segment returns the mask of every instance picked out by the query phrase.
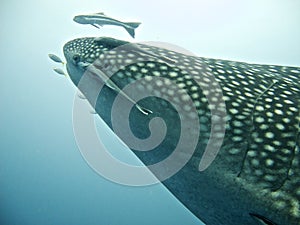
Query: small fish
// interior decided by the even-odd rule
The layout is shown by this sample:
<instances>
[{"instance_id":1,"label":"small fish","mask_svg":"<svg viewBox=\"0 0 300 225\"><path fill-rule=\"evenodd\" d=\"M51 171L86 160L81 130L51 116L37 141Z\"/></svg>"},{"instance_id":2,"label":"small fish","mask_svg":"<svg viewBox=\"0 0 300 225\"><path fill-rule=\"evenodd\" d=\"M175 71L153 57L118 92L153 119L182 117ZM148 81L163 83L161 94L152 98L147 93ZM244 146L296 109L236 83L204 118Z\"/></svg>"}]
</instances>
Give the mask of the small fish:
<instances>
[{"instance_id":1,"label":"small fish","mask_svg":"<svg viewBox=\"0 0 300 225\"><path fill-rule=\"evenodd\" d=\"M83 94L79 94L78 97L83 100L86 100L86 98Z\"/></svg>"},{"instance_id":2,"label":"small fish","mask_svg":"<svg viewBox=\"0 0 300 225\"><path fill-rule=\"evenodd\" d=\"M53 70L57 73L61 75L68 76L66 74L62 69L58 68L54 68Z\"/></svg>"},{"instance_id":3,"label":"small fish","mask_svg":"<svg viewBox=\"0 0 300 225\"><path fill-rule=\"evenodd\" d=\"M99 28L105 25L111 25L120 26L124 28L134 39L135 35L135 28L136 28L142 23L136 22L123 22L112 18L107 16L103 13L102 12L100 13L93 14L87 15L79 15L74 17L73 20L74 21L80 24L89 24L97 28Z\"/></svg>"},{"instance_id":4,"label":"small fish","mask_svg":"<svg viewBox=\"0 0 300 225\"><path fill-rule=\"evenodd\" d=\"M90 110L90 114L96 114L98 113L94 110Z\"/></svg>"},{"instance_id":5,"label":"small fish","mask_svg":"<svg viewBox=\"0 0 300 225\"><path fill-rule=\"evenodd\" d=\"M61 60L61 58L54 54L48 54L49 58L55 62L63 64L65 63Z\"/></svg>"}]
</instances>

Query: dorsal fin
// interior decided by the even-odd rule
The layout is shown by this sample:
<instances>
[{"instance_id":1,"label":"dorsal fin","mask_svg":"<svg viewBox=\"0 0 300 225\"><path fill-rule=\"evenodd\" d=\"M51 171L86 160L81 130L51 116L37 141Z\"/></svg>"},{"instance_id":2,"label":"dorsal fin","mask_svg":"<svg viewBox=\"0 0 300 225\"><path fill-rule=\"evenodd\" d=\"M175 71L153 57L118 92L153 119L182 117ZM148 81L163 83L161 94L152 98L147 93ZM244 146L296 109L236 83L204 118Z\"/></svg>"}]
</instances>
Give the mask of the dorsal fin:
<instances>
[{"instance_id":1,"label":"dorsal fin","mask_svg":"<svg viewBox=\"0 0 300 225\"><path fill-rule=\"evenodd\" d=\"M98 12L100 13L94 13L100 15L106 15L102 12Z\"/></svg>"}]
</instances>

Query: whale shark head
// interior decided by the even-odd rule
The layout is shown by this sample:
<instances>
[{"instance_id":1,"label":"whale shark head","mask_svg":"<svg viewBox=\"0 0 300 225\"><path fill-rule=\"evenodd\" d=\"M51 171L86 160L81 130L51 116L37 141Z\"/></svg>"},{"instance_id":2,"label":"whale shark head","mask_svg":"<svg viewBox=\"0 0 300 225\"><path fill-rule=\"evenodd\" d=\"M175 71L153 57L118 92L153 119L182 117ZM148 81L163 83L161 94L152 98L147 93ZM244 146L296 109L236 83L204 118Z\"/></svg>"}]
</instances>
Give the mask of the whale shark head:
<instances>
[{"instance_id":1,"label":"whale shark head","mask_svg":"<svg viewBox=\"0 0 300 225\"><path fill-rule=\"evenodd\" d=\"M79 38L66 43L64 47L64 54L67 61L67 70L73 82L84 94L107 124L112 127L112 107L117 95L121 93L124 99L131 104L138 105L128 117L133 133L143 140L152 134L146 124L155 117L161 117L168 128L165 133L165 139L150 152L134 152L147 166L168 157L179 142L182 133L187 134L186 150L194 144L196 150L187 154L191 157L176 174L163 181L164 185L189 209L207 224L274 224L297 224L300 219L300 155L299 150L300 140L299 135L300 113L300 69L296 67L252 64L191 56L162 48L144 45L136 45L124 49L128 42L105 37L99 38ZM213 160L205 170L199 170L201 163L213 133L222 139L221 145L211 145L219 149L214 155ZM181 117L176 113L176 109L182 110L184 117L190 119L185 131L180 122ZM125 109L123 104L117 115L122 123L124 117ZM196 120L200 132L195 136L189 128L194 126ZM161 166L159 171L149 168L157 176L169 169ZM225 123L224 131L219 125L223 123L214 123L215 115ZM127 90L126 86L136 83L133 90ZM86 74L86 79L83 85L79 85ZM134 150L141 146L136 145L130 148ZM145 99L137 99L140 94ZM171 100L176 106L169 104ZM186 154L182 150L181 157ZM142 95L149 92L149 96Z\"/></svg>"},{"instance_id":2,"label":"whale shark head","mask_svg":"<svg viewBox=\"0 0 300 225\"><path fill-rule=\"evenodd\" d=\"M127 43L123 41L118 41L112 38L108 38L102 37L104 38L80 38L69 42L65 44L63 48L64 54L68 64L67 70L70 75L71 79L78 84L78 83L86 69L88 65L91 65L100 55L117 47ZM103 41L100 40L103 39Z\"/></svg>"}]
</instances>

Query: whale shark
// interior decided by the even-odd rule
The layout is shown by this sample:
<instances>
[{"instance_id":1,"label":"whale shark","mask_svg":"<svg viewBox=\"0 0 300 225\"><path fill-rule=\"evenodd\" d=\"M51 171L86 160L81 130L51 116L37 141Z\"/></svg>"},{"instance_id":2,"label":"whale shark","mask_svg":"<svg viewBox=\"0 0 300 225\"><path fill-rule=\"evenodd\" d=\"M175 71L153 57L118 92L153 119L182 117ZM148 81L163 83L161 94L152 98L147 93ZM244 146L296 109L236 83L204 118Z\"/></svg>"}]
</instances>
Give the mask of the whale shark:
<instances>
[{"instance_id":1,"label":"whale shark","mask_svg":"<svg viewBox=\"0 0 300 225\"><path fill-rule=\"evenodd\" d=\"M113 131L114 125L121 126L115 132L136 155L178 200L207 225L245 225L260 224L297 225L300 220L300 99L300 68L290 66L264 65L200 57L162 47L145 44L139 44L138 48L121 48L131 43L108 37L84 37L69 41L64 45L63 50L66 60L66 67L70 78L94 108L96 112ZM138 151L147 145L149 137L158 134L164 137L149 151ZM159 167L150 167L156 163L166 160L178 145L182 146L172 163L166 163ZM127 137L126 125L130 126L130 132L142 142L129 143L131 136ZM163 176L177 166L181 160L185 163L170 176ZM151 129L154 120L158 121L157 125L160 129ZM187 141L180 145L182 137ZM212 147L207 152L207 145Z\"/></svg>"}]
</instances>

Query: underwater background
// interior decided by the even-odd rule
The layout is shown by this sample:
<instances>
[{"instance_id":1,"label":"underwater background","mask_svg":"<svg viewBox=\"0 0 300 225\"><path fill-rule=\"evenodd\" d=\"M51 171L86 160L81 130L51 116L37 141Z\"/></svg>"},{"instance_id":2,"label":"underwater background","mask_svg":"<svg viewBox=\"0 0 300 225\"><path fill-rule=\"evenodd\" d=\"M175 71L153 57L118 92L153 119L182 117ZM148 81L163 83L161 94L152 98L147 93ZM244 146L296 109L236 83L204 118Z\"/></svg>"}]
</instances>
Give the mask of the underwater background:
<instances>
[{"instance_id":1,"label":"underwater background","mask_svg":"<svg viewBox=\"0 0 300 225\"><path fill-rule=\"evenodd\" d=\"M72 119L72 108L76 89L69 79L55 73L52 69L57 66L48 58L48 53L53 53L63 57L62 45L73 38L87 36L106 36L133 41L123 28L106 26L100 29L87 25L77 24L71 20L76 15L86 13L104 12L108 15L126 21L138 21L143 23L136 31L135 41L160 41L172 43L191 51L199 56L265 64L300 66L300 2L296 0L255 0L251 1L229 0L141 1L133 0L124 1L80 0L61 1L55 0L47 1L29 0L25 1L5 0L0 3L1 32L0 43L1 80L0 86L0 225L62 225L66 224L79 225L118 225L122 224L139 225L169 224L176 225L199 225L203 224L183 206L161 185L154 185L146 187L129 187L110 182L93 171L81 156L73 134ZM113 149L119 149L120 159L136 161L135 157L107 130L106 144ZM98 118L99 129L106 129Z\"/></svg>"}]
</instances>

